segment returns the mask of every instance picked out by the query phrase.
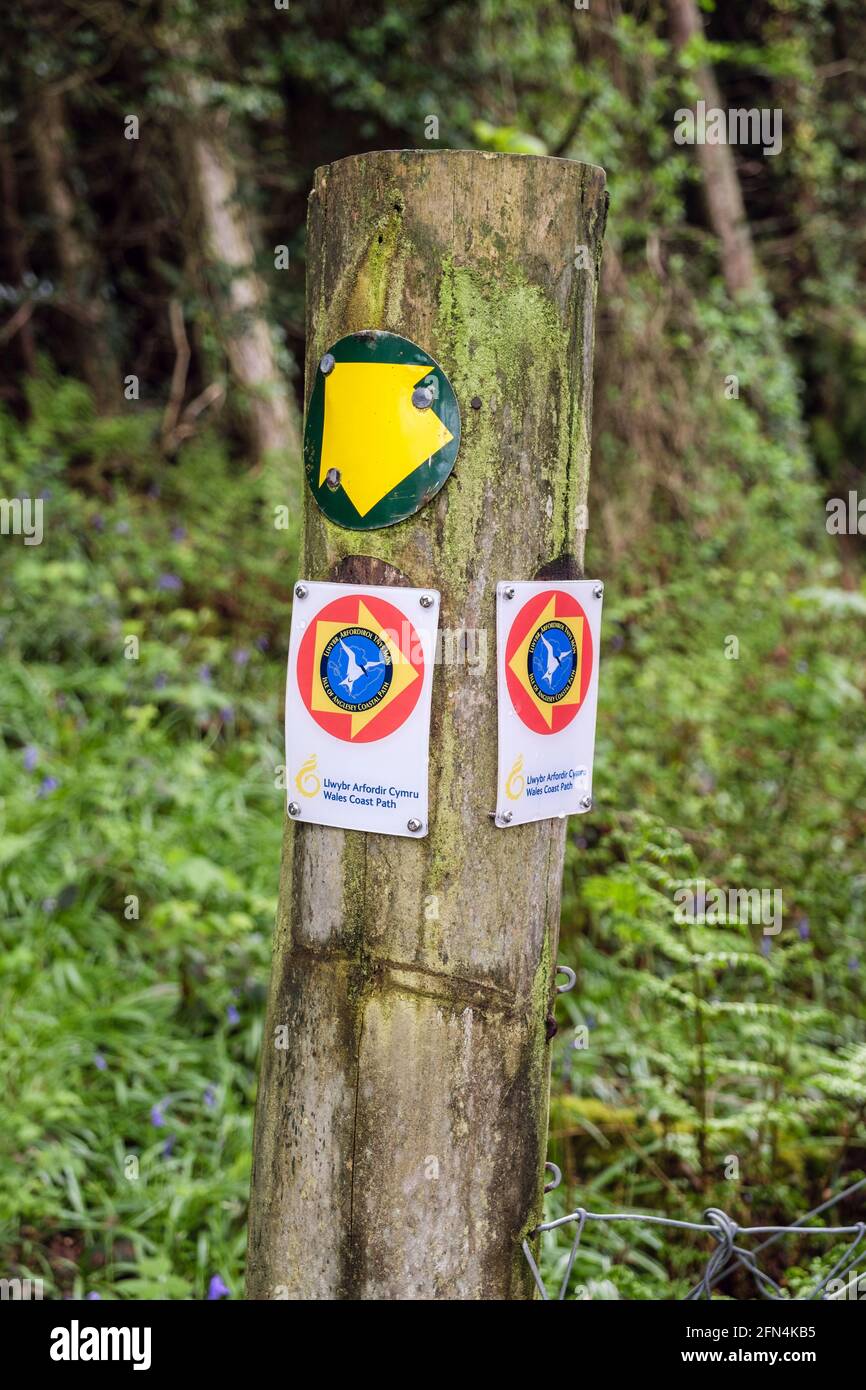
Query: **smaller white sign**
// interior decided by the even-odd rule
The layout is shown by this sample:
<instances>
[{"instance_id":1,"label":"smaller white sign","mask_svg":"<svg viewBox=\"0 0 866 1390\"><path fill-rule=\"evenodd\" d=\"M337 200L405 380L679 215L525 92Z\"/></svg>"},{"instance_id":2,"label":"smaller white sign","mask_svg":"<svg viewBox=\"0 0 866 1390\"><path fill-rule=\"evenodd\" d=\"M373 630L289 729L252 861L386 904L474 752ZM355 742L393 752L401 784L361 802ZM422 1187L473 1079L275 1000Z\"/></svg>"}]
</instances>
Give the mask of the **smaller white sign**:
<instances>
[{"instance_id":1,"label":"smaller white sign","mask_svg":"<svg viewBox=\"0 0 866 1390\"><path fill-rule=\"evenodd\" d=\"M286 760L288 813L298 821L421 839L428 831L428 769L431 698L440 598L436 590L302 581L295 588L289 651L286 698Z\"/></svg>"},{"instance_id":2,"label":"smaller white sign","mask_svg":"<svg viewBox=\"0 0 866 1390\"><path fill-rule=\"evenodd\" d=\"M589 811L592 806L592 778L597 702L603 585L596 580L550 581L503 581L497 585L498 769L495 822L502 827Z\"/></svg>"}]
</instances>

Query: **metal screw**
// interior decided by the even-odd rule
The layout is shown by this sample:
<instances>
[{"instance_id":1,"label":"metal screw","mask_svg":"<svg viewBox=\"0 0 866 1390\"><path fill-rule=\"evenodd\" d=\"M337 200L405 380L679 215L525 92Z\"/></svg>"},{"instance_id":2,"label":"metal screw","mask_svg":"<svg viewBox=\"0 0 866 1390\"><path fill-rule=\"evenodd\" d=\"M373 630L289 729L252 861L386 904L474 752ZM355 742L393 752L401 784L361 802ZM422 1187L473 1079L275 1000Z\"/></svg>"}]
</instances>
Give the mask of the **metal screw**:
<instances>
[{"instance_id":1,"label":"metal screw","mask_svg":"<svg viewBox=\"0 0 866 1390\"><path fill-rule=\"evenodd\" d=\"M407 823L407 829L412 833L416 833L422 829L422 822L416 818L411 818Z\"/></svg>"},{"instance_id":2,"label":"metal screw","mask_svg":"<svg viewBox=\"0 0 866 1390\"><path fill-rule=\"evenodd\" d=\"M423 386L416 387L412 394L412 402L415 407L420 410L427 409L432 405L434 398L434 394L430 387Z\"/></svg>"},{"instance_id":3,"label":"metal screw","mask_svg":"<svg viewBox=\"0 0 866 1390\"><path fill-rule=\"evenodd\" d=\"M300 815L300 806L297 802L291 801L288 806L288 811L291 816L296 816Z\"/></svg>"},{"instance_id":4,"label":"metal screw","mask_svg":"<svg viewBox=\"0 0 866 1390\"><path fill-rule=\"evenodd\" d=\"M500 819L503 824L508 824L512 821L513 817L513 811L507 810L501 814Z\"/></svg>"},{"instance_id":5,"label":"metal screw","mask_svg":"<svg viewBox=\"0 0 866 1390\"><path fill-rule=\"evenodd\" d=\"M419 602L422 608L429 609L434 605L434 600L433 596L426 594L421 595Z\"/></svg>"},{"instance_id":6,"label":"metal screw","mask_svg":"<svg viewBox=\"0 0 866 1390\"><path fill-rule=\"evenodd\" d=\"M327 472L325 481L330 490L335 490L340 486L341 478L341 471L335 468L330 468Z\"/></svg>"},{"instance_id":7,"label":"metal screw","mask_svg":"<svg viewBox=\"0 0 866 1390\"><path fill-rule=\"evenodd\" d=\"M320 367L322 374L326 376L332 372L336 364L334 356L330 353L326 353L322 358L320 362Z\"/></svg>"},{"instance_id":8,"label":"metal screw","mask_svg":"<svg viewBox=\"0 0 866 1390\"><path fill-rule=\"evenodd\" d=\"M600 599L603 595L604 591L604 585L601 583L599 583L594 586L593 591L593 595L596 599Z\"/></svg>"},{"instance_id":9,"label":"metal screw","mask_svg":"<svg viewBox=\"0 0 866 1390\"><path fill-rule=\"evenodd\" d=\"M508 585L504 587L502 591L504 598L509 599L513 599L515 592L515 587L512 585Z\"/></svg>"},{"instance_id":10,"label":"metal screw","mask_svg":"<svg viewBox=\"0 0 866 1390\"><path fill-rule=\"evenodd\" d=\"M582 797L579 804L580 804L581 809L588 811L592 809L593 803L592 796L587 795Z\"/></svg>"},{"instance_id":11,"label":"metal screw","mask_svg":"<svg viewBox=\"0 0 866 1390\"><path fill-rule=\"evenodd\" d=\"M307 586L301 583L298 583L295 588L295 596L299 599L303 599L307 596L308 592Z\"/></svg>"}]
</instances>

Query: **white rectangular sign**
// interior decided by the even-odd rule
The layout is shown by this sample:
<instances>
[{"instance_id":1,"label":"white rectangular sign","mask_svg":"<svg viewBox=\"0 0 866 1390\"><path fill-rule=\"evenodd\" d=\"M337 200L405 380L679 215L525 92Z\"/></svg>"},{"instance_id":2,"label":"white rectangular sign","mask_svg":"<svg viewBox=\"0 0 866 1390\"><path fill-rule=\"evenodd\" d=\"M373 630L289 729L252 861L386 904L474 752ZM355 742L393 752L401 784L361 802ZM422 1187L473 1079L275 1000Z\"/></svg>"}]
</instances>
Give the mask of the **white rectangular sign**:
<instances>
[{"instance_id":1,"label":"white rectangular sign","mask_svg":"<svg viewBox=\"0 0 866 1390\"><path fill-rule=\"evenodd\" d=\"M294 820L421 839L428 832L428 765L431 698L440 597L436 590L302 581L296 586L290 638L286 699L286 759L288 811Z\"/></svg>"},{"instance_id":2,"label":"white rectangular sign","mask_svg":"<svg viewBox=\"0 0 866 1390\"><path fill-rule=\"evenodd\" d=\"M497 584L498 770L496 824L501 827L589 811L592 804L592 777L597 701L603 584L592 580L570 581L549 580L528 582L506 581Z\"/></svg>"}]
</instances>

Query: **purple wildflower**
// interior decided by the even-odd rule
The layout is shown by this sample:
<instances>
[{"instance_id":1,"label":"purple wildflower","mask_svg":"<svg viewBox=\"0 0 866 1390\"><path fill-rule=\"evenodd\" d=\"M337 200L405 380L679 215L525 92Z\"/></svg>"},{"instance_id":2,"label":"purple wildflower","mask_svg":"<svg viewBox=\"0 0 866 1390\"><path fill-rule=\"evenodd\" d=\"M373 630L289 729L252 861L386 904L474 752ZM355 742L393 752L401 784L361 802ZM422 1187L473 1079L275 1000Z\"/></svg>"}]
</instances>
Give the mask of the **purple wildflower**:
<instances>
[{"instance_id":1,"label":"purple wildflower","mask_svg":"<svg viewBox=\"0 0 866 1390\"><path fill-rule=\"evenodd\" d=\"M233 661L237 666L242 667L246 665L250 658L250 653L248 649L244 648L238 648L233 653Z\"/></svg>"},{"instance_id":2,"label":"purple wildflower","mask_svg":"<svg viewBox=\"0 0 866 1390\"><path fill-rule=\"evenodd\" d=\"M39 760L39 750L33 745L27 745L24 750L23 757L23 764L26 771L33 771Z\"/></svg>"},{"instance_id":3,"label":"purple wildflower","mask_svg":"<svg viewBox=\"0 0 866 1390\"><path fill-rule=\"evenodd\" d=\"M204 1103L207 1108L213 1108L216 1102L216 1093L214 1087L207 1085L203 1094L203 1099Z\"/></svg>"},{"instance_id":4,"label":"purple wildflower","mask_svg":"<svg viewBox=\"0 0 866 1390\"><path fill-rule=\"evenodd\" d=\"M187 530L181 525L177 525L172 528L171 535L174 541L181 541L187 538Z\"/></svg>"},{"instance_id":5,"label":"purple wildflower","mask_svg":"<svg viewBox=\"0 0 866 1390\"><path fill-rule=\"evenodd\" d=\"M230 1025L234 1026L240 1022L240 1013L234 1004L230 1004L226 1011L226 1016Z\"/></svg>"},{"instance_id":6,"label":"purple wildflower","mask_svg":"<svg viewBox=\"0 0 866 1390\"><path fill-rule=\"evenodd\" d=\"M212 672L211 667L207 664L203 664L199 669L198 675L201 682L205 684L210 684L212 681Z\"/></svg>"},{"instance_id":7,"label":"purple wildflower","mask_svg":"<svg viewBox=\"0 0 866 1390\"><path fill-rule=\"evenodd\" d=\"M179 576L171 573L164 573L159 578L157 587L161 590L168 591L179 591L182 587L182 581Z\"/></svg>"},{"instance_id":8,"label":"purple wildflower","mask_svg":"<svg viewBox=\"0 0 866 1390\"><path fill-rule=\"evenodd\" d=\"M770 937L764 936L761 940L761 954L765 957L769 957L771 950L772 943Z\"/></svg>"},{"instance_id":9,"label":"purple wildflower","mask_svg":"<svg viewBox=\"0 0 866 1390\"><path fill-rule=\"evenodd\" d=\"M856 957L850 957L848 963L849 970L856 973L860 968L860 960Z\"/></svg>"},{"instance_id":10,"label":"purple wildflower","mask_svg":"<svg viewBox=\"0 0 866 1390\"><path fill-rule=\"evenodd\" d=\"M162 1158L168 1158L172 1155L176 1141L176 1136L173 1134L169 1134L166 1138L162 1147Z\"/></svg>"},{"instance_id":11,"label":"purple wildflower","mask_svg":"<svg viewBox=\"0 0 866 1390\"><path fill-rule=\"evenodd\" d=\"M86 1301L101 1301L102 1296L96 1291L90 1291L85 1296Z\"/></svg>"},{"instance_id":12,"label":"purple wildflower","mask_svg":"<svg viewBox=\"0 0 866 1390\"><path fill-rule=\"evenodd\" d=\"M150 1122L155 1127L162 1127L165 1121L163 1104L156 1104L152 1106L150 1113Z\"/></svg>"},{"instance_id":13,"label":"purple wildflower","mask_svg":"<svg viewBox=\"0 0 866 1390\"><path fill-rule=\"evenodd\" d=\"M40 796L48 795L59 788L60 784L59 780L52 776L46 776L40 785L39 792Z\"/></svg>"},{"instance_id":14,"label":"purple wildflower","mask_svg":"<svg viewBox=\"0 0 866 1390\"><path fill-rule=\"evenodd\" d=\"M269 639L265 634L256 638L255 644L259 651L264 652L269 648Z\"/></svg>"},{"instance_id":15,"label":"purple wildflower","mask_svg":"<svg viewBox=\"0 0 866 1390\"><path fill-rule=\"evenodd\" d=\"M232 706L224 706L219 710L220 717L224 723L228 724L233 722L234 718L234 712Z\"/></svg>"},{"instance_id":16,"label":"purple wildflower","mask_svg":"<svg viewBox=\"0 0 866 1390\"><path fill-rule=\"evenodd\" d=\"M801 940L808 940L810 935L809 917L804 916L799 919L797 926L798 934Z\"/></svg>"},{"instance_id":17,"label":"purple wildflower","mask_svg":"<svg viewBox=\"0 0 866 1390\"><path fill-rule=\"evenodd\" d=\"M224 1282L219 1274L216 1274L210 1279L207 1297L207 1301L213 1301L230 1295L230 1290Z\"/></svg>"},{"instance_id":18,"label":"purple wildflower","mask_svg":"<svg viewBox=\"0 0 866 1390\"><path fill-rule=\"evenodd\" d=\"M98 1070L105 1071L108 1066L106 1059L101 1053L96 1053L94 1056L94 1064Z\"/></svg>"},{"instance_id":19,"label":"purple wildflower","mask_svg":"<svg viewBox=\"0 0 866 1390\"><path fill-rule=\"evenodd\" d=\"M159 673L154 679L153 684L153 688L159 690L164 689L168 683L167 676L163 673Z\"/></svg>"}]
</instances>

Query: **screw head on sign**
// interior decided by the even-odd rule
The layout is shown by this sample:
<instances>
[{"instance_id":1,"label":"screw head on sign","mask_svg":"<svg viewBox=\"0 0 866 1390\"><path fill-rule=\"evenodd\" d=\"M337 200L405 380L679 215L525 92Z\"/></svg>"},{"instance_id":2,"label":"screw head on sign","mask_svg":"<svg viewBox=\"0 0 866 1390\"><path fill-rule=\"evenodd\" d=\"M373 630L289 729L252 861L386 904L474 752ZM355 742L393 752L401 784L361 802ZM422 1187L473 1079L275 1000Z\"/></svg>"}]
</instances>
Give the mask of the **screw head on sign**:
<instances>
[{"instance_id":1,"label":"screw head on sign","mask_svg":"<svg viewBox=\"0 0 866 1390\"><path fill-rule=\"evenodd\" d=\"M593 589L593 595L596 599L600 599L603 595L604 591L604 585L601 583L597 583Z\"/></svg>"},{"instance_id":2,"label":"screw head on sign","mask_svg":"<svg viewBox=\"0 0 866 1390\"><path fill-rule=\"evenodd\" d=\"M507 810L501 814L500 819L503 824L508 824L512 821L513 817L513 811Z\"/></svg>"},{"instance_id":3,"label":"screw head on sign","mask_svg":"<svg viewBox=\"0 0 866 1390\"><path fill-rule=\"evenodd\" d=\"M432 596L424 593L420 598L419 602L422 607L428 609L433 606L434 600Z\"/></svg>"},{"instance_id":4,"label":"screw head on sign","mask_svg":"<svg viewBox=\"0 0 866 1390\"><path fill-rule=\"evenodd\" d=\"M507 599L512 599L515 593L515 589L513 585L508 585L503 588L503 596Z\"/></svg>"},{"instance_id":5,"label":"screw head on sign","mask_svg":"<svg viewBox=\"0 0 866 1390\"><path fill-rule=\"evenodd\" d=\"M416 833L422 829L422 822L416 818L411 818L407 823L407 829L412 833Z\"/></svg>"},{"instance_id":6,"label":"screw head on sign","mask_svg":"<svg viewBox=\"0 0 866 1390\"><path fill-rule=\"evenodd\" d=\"M300 583L295 586L295 596L299 599L303 599L307 596L308 590L305 584Z\"/></svg>"},{"instance_id":7,"label":"screw head on sign","mask_svg":"<svg viewBox=\"0 0 866 1390\"><path fill-rule=\"evenodd\" d=\"M325 480L327 485L330 490L334 491L340 486L341 478L341 471L335 468L331 468L327 471Z\"/></svg>"},{"instance_id":8,"label":"screw head on sign","mask_svg":"<svg viewBox=\"0 0 866 1390\"><path fill-rule=\"evenodd\" d=\"M320 368L324 376L331 373L336 365L334 356L330 353L325 353L320 362Z\"/></svg>"},{"instance_id":9,"label":"screw head on sign","mask_svg":"<svg viewBox=\"0 0 866 1390\"><path fill-rule=\"evenodd\" d=\"M288 811L291 816L298 816L300 813L300 806L297 802L291 801L288 806Z\"/></svg>"},{"instance_id":10,"label":"screw head on sign","mask_svg":"<svg viewBox=\"0 0 866 1390\"><path fill-rule=\"evenodd\" d=\"M423 386L415 388L412 394L412 402L415 407L420 410L428 409L433 404L434 394L431 388Z\"/></svg>"},{"instance_id":11,"label":"screw head on sign","mask_svg":"<svg viewBox=\"0 0 866 1390\"><path fill-rule=\"evenodd\" d=\"M581 798L580 803L580 808L587 811L592 809L593 802L591 796L588 795Z\"/></svg>"}]
</instances>

